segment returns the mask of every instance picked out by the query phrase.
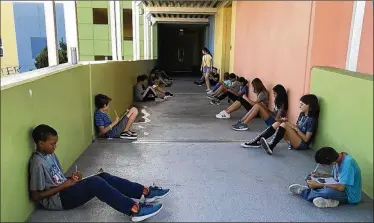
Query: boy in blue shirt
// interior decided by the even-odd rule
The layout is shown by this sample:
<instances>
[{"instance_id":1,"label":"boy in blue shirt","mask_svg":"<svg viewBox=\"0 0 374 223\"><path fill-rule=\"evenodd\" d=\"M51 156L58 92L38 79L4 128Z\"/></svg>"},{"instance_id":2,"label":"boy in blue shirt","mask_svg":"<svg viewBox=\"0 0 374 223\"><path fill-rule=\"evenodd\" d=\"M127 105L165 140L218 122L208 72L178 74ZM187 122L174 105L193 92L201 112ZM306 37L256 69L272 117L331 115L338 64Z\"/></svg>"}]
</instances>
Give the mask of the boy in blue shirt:
<instances>
[{"instance_id":1,"label":"boy in blue shirt","mask_svg":"<svg viewBox=\"0 0 374 223\"><path fill-rule=\"evenodd\" d=\"M137 133L130 130L130 129L138 114L137 108L133 107L129 110L127 114L120 120L118 116L113 122L112 122L107 114L109 107L109 103L112 99L107 96L102 94L95 95L95 105L97 109L94 114L95 127L97 127L101 134L103 134L108 138L136 139L137 139Z\"/></svg>"},{"instance_id":2,"label":"boy in blue shirt","mask_svg":"<svg viewBox=\"0 0 374 223\"><path fill-rule=\"evenodd\" d=\"M29 172L30 170L30 184L29 184L32 200L37 201L45 208L49 210L67 210L76 208L86 203L95 197L109 205L116 210L132 217L131 220L135 222L144 220L158 213L163 208L162 204L150 204L157 200L163 198L169 193L169 189L162 189L155 186L147 187L109 174L104 172L100 174L83 179L81 172L73 172L71 177L65 177L62 168L58 159L54 152L58 141L57 131L50 126L41 124L33 130L32 135L34 141L37 147L36 151L30 159ZM135 202L132 198L137 200L144 197L145 203Z\"/></svg>"},{"instance_id":3,"label":"boy in blue shirt","mask_svg":"<svg viewBox=\"0 0 374 223\"><path fill-rule=\"evenodd\" d=\"M315 172L311 173L313 177L320 177L325 178L332 177L339 183L335 184L324 184L311 180L307 180L308 187L295 184L290 186L289 189L292 193L300 195L306 200L314 203L314 205L320 208L336 207L340 204L348 203L353 204L359 203L361 199L362 184L361 181L361 172L356 160L346 153L339 153L331 147L324 147L316 152L315 157L316 162L324 166L333 166L333 170L331 174L326 174Z\"/></svg>"}]
</instances>

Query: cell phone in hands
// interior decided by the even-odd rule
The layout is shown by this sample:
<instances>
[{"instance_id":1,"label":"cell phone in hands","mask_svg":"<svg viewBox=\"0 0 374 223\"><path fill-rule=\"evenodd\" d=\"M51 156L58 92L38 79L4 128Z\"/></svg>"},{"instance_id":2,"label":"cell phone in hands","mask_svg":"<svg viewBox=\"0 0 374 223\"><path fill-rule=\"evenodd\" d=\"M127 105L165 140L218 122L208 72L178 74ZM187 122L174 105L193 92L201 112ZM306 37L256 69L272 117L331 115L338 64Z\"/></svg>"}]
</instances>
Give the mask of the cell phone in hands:
<instances>
[{"instance_id":1,"label":"cell phone in hands","mask_svg":"<svg viewBox=\"0 0 374 223\"><path fill-rule=\"evenodd\" d=\"M321 178L317 180L319 181L317 182L322 183L326 183L326 180L322 178Z\"/></svg>"}]
</instances>

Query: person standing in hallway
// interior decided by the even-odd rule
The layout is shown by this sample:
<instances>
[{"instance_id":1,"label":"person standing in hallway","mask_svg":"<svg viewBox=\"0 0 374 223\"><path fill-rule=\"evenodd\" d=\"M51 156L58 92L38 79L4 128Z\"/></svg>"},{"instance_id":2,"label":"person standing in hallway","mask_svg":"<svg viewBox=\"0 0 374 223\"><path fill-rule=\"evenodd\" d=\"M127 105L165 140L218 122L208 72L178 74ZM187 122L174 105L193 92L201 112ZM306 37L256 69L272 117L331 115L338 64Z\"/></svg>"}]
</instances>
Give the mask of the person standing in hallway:
<instances>
[{"instance_id":1,"label":"person standing in hallway","mask_svg":"<svg viewBox=\"0 0 374 223\"><path fill-rule=\"evenodd\" d=\"M212 70L213 62L213 58L209 50L205 47L202 50L202 55L203 53L201 68L202 71L204 76L207 89L205 90L208 92L212 91L211 90L210 80L209 79L210 73Z\"/></svg>"}]
</instances>

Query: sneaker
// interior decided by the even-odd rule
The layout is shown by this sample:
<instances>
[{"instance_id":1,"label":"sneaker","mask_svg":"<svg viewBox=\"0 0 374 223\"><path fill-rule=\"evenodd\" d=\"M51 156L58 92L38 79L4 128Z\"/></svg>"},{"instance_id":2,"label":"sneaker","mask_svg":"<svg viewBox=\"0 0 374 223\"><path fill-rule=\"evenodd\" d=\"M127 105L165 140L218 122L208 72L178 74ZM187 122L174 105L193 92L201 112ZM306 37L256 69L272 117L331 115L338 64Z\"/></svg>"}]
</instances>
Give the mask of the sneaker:
<instances>
[{"instance_id":1,"label":"sneaker","mask_svg":"<svg viewBox=\"0 0 374 223\"><path fill-rule=\"evenodd\" d=\"M156 97L155 102L162 102L166 100L163 98L157 98Z\"/></svg>"},{"instance_id":2,"label":"sneaker","mask_svg":"<svg viewBox=\"0 0 374 223\"><path fill-rule=\"evenodd\" d=\"M232 128L235 130L238 131L247 131L248 129L248 125L244 123L240 122L242 123L240 123Z\"/></svg>"},{"instance_id":3,"label":"sneaker","mask_svg":"<svg viewBox=\"0 0 374 223\"><path fill-rule=\"evenodd\" d=\"M136 136L137 136L137 133L133 131L130 130L128 131L131 135Z\"/></svg>"},{"instance_id":4,"label":"sneaker","mask_svg":"<svg viewBox=\"0 0 374 223\"><path fill-rule=\"evenodd\" d=\"M206 92L212 91L210 89L206 89Z\"/></svg>"},{"instance_id":5,"label":"sneaker","mask_svg":"<svg viewBox=\"0 0 374 223\"><path fill-rule=\"evenodd\" d=\"M173 94L169 92L165 92L165 95L171 97L173 97Z\"/></svg>"},{"instance_id":6,"label":"sneaker","mask_svg":"<svg viewBox=\"0 0 374 223\"><path fill-rule=\"evenodd\" d=\"M234 124L232 125L233 127L238 125L243 122L240 120L239 120Z\"/></svg>"},{"instance_id":7,"label":"sneaker","mask_svg":"<svg viewBox=\"0 0 374 223\"><path fill-rule=\"evenodd\" d=\"M120 138L123 139L133 139L131 140L136 139L137 139L137 136L132 135L132 133L128 132L123 132L122 134L121 132Z\"/></svg>"},{"instance_id":8,"label":"sneaker","mask_svg":"<svg viewBox=\"0 0 374 223\"><path fill-rule=\"evenodd\" d=\"M289 186L289 191L294 194L299 195L305 190L309 188L307 186L303 186L298 184L293 184Z\"/></svg>"},{"instance_id":9,"label":"sneaker","mask_svg":"<svg viewBox=\"0 0 374 223\"><path fill-rule=\"evenodd\" d=\"M213 94L214 92L211 90L210 90L206 93L209 95Z\"/></svg>"},{"instance_id":10,"label":"sneaker","mask_svg":"<svg viewBox=\"0 0 374 223\"><path fill-rule=\"evenodd\" d=\"M208 95L207 98L211 100L214 100L216 98L210 95Z\"/></svg>"},{"instance_id":11,"label":"sneaker","mask_svg":"<svg viewBox=\"0 0 374 223\"><path fill-rule=\"evenodd\" d=\"M218 100L212 100L210 103L210 104L215 105L220 105L220 101Z\"/></svg>"},{"instance_id":12,"label":"sneaker","mask_svg":"<svg viewBox=\"0 0 374 223\"><path fill-rule=\"evenodd\" d=\"M157 214L163 207L163 205L161 204L149 204L139 203L139 209L138 213L132 215L131 219L133 222L137 222L142 221L151 217Z\"/></svg>"},{"instance_id":13,"label":"sneaker","mask_svg":"<svg viewBox=\"0 0 374 223\"><path fill-rule=\"evenodd\" d=\"M228 119L232 116L230 114L223 110L222 112L216 115L216 118L221 119Z\"/></svg>"},{"instance_id":14,"label":"sneaker","mask_svg":"<svg viewBox=\"0 0 374 223\"><path fill-rule=\"evenodd\" d=\"M313 198L313 202L316 207L321 208L330 208L337 207L339 205L339 201L329 199L321 198L323 197L318 197L314 199Z\"/></svg>"},{"instance_id":15,"label":"sneaker","mask_svg":"<svg viewBox=\"0 0 374 223\"><path fill-rule=\"evenodd\" d=\"M265 138L262 137L260 140L260 143L262 147L263 147L265 151L268 155L272 155L273 151L270 147L268 142L267 142Z\"/></svg>"},{"instance_id":16,"label":"sneaker","mask_svg":"<svg viewBox=\"0 0 374 223\"><path fill-rule=\"evenodd\" d=\"M151 186L150 188L149 186L149 193L146 197L145 195L145 202L147 203L151 203L156 201L157 200L161 199L165 197L169 194L170 190L171 189L163 189L160 187L155 186Z\"/></svg>"},{"instance_id":17,"label":"sneaker","mask_svg":"<svg viewBox=\"0 0 374 223\"><path fill-rule=\"evenodd\" d=\"M165 99L171 98L173 97L169 95L165 95L164 98Z\"/></svg>"},{"instance_id":18,"label":"sneaker","mask_svg":"<svg viewBox=\"0 0 374 223\"><path fill-rule=\"evenodd\" d=\"M249 141L251 142L242 143L241 146L245 148L260 148L261 146L260 142L256 141Z\"/></svg>"}]
</instances>

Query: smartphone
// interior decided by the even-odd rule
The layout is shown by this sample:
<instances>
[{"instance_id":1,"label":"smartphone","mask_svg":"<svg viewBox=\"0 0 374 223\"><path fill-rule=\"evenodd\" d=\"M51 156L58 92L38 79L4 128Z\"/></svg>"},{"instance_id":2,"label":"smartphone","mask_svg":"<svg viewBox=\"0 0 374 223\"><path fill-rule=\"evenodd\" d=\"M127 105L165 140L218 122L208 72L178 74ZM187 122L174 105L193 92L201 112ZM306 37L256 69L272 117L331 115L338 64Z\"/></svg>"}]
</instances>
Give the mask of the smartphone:
<instances>
[{"instance_id":1,"label":"smartphone","mask_svg":"<svg viewBox=\"0 0 374 223\"><path fill-rule=\"evenodd\" d=\"M320 178L319 180L318 178L318 182L322 183L326 183L325 179Z\"/></svg>"}]
</instances>

